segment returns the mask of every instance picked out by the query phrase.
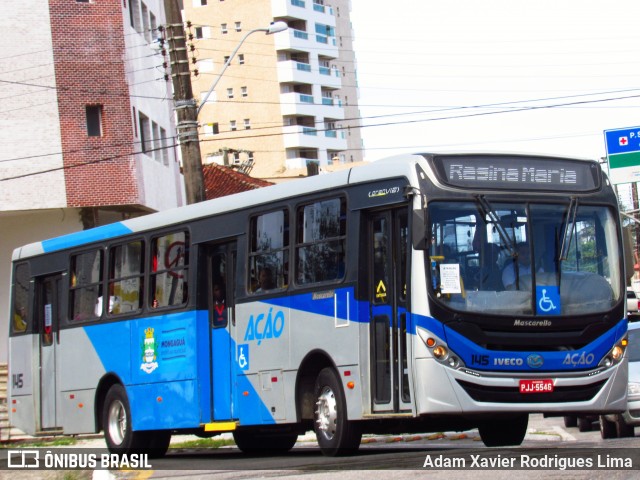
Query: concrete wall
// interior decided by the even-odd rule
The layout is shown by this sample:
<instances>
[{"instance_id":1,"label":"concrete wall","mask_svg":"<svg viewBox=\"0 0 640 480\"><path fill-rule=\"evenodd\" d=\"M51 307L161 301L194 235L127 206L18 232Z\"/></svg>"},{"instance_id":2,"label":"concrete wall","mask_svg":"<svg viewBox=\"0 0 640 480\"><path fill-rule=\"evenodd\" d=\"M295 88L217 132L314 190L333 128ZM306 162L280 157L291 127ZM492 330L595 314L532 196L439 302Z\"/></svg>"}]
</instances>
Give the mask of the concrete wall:
<instances>
[{"instance_id":1,"label":"concrete wall","mask_svg":"<svg viewBox=\"0 0 640 480\"><path fill-rule=\"evenodd\" d=\"M0 29L8 34L3 36L3 52L0 56L0 71L5 82L0 83L0 177L0 211L27 210L46 208L65 207L67 202L65 190L57 95L48 3L41 0L3 0L0 18Z\"/></svg>"}]
</instances>

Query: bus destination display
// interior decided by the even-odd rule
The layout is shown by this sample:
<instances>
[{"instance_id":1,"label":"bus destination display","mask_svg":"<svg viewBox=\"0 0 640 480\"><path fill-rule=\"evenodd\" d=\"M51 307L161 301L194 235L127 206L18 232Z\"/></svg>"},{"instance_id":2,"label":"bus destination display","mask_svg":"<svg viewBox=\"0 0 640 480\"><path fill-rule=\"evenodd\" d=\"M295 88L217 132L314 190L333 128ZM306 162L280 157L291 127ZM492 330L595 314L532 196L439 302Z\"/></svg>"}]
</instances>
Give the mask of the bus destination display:
<instances>
[{"instance_id":1,"label":"bus destination display","mask_svg":"<svg viewBox=\"0 0 640 480\"><path fill-rule=\"evenodd\" d=\"M596 174L597 170L595 162L550 158L534 158L523 156L461 156L434 156L434 162L436 169L444 183L457 187L483 189L548 190L584 191L592 191L599 188L599 179Z\"/></svg>"}]
</instances>

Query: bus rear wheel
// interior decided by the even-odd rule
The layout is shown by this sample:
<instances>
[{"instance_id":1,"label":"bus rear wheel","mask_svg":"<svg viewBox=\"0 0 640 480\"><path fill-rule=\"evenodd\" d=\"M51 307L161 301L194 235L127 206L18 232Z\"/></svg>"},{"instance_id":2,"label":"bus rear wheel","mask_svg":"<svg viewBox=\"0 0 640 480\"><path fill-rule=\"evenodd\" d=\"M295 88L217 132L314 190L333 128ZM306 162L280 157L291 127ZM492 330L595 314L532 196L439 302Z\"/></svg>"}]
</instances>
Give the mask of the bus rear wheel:
<instances>
[{"instance_id":1,"label":"bus rear wheel","mask_svg":"<svg viewBox=\"0 0 640 480\"><path fill-rule=\"evenodd\" d=\"M522 444L526 434L528 426L528 414L523 414L515 417L501 418L488 421L481 423L478 428L480 436L484 444L488 447L495 447L516 446Z\"/></svg>"},{"instance_id":2,"label":"bus rear wheel","mask_svg":"<svg viewBox=\"0 0 640 480\"><path fill-rule=\"evenodd\" d=\"M314 428L319 446L323 454L329 456L345 455L356 452L359 447L362 434L356 422L348 421L345 395L338 375L333 368L324 368L318 375L315 385L315 399L316 397L314 420Z\"/></svg>"},{"instance_id":3,"label":"bus rear wheel","mask_svg":"<svg viewBox=\"0 0 640 480\"><path fill-rule=\"evenodd\" d=\"M129 404L126 392L123 386L119 384L115 384L109 389L105 398L102 416L102 422L105 440L108 448L111 453L123 454L136 453L141 452L143 448L147 446L148 435L147 432L137 432L132 430L132 422Z\"/></svg>"}]
</instances>

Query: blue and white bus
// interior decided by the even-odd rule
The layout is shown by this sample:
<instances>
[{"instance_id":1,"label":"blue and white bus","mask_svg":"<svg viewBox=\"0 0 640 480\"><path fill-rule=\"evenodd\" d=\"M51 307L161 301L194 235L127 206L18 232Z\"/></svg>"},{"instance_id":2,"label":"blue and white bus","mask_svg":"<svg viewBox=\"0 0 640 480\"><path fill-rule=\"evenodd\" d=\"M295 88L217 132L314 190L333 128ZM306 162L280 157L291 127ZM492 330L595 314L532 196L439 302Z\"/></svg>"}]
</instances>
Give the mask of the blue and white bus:
<instances>
[{"instance_id":1,"label":"blue and white bus","mask_svg":"<svg viewBox=\"0 0 640 480\"><path fill-rule=\"evenodd\" d=\"M330 456L356 450L363 434L477 429L487 446L519 445L524 439L530 413L623 412L627 387L625 289L622 232L615 193L596 161L507 154L417 154L399 156L332 174L317 176L129 220L23 246L13 253L12 298L10 317L10 420L28 434L73 434L104 431L108 447L115 452L149 451L164 455L172 434L189 433L207 437L230 431L242 451L288 451L300 433L314 429L322 452Z\"/></svg>"}]
</instances>

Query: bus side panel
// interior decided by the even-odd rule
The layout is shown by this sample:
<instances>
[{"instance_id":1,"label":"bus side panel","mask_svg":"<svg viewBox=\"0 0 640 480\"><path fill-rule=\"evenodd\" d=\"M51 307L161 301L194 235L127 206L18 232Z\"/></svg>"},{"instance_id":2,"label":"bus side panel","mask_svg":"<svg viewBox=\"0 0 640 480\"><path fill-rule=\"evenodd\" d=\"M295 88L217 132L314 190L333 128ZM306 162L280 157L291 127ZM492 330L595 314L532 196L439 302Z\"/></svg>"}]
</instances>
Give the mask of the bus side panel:
<instances>
[{"instance_id":1,"label":"bus side panel","mask_svg":"<svg viewBox=\"0 0 640 480\"><path fill-rule=\"evenodd\" d=\"M252 385L250 390L237 387L237 416L243 424L296 423L295 389L298 371L303 360L312 351L323 351L342 374L345 385L349 380L359 386L360 328L359 320L368 321L366 317L358 318L358 305L354 298L354 291L352 286L287 297L274 298L258 302L239 305L237 311L238 335L238 351L246 352L247 362L243 369L236 354L234 366L237 370L236 381ZM349 418L361 418L363 413L361 388L349 389L345 387ZM258 394L258 398L251 398L253 390Z\"/></svg>"},{"instance_id":2,"label":"bus side panel","mask_svg":"<svg viewBox=\"0 0 640 480\"><path fill-rule=\"evenodd\" d=\"M131 351L131 384L128 388L132 413L134 430L199 427L201 419L201 405L208 403L202 401L198 387L198 352L201 347L198 343L198 338L208 338L206 327L206 315L200 315L195 311L184 312L139 320L132 322ZM204 383L210 381L208 376L200 380Z\"/></svg>"},{"instance_id":3,"label":"bus side panel","mask_svg":"<svg viewBox=\"0 0 640 480\"><path fill-rule=\"evenodd\" d=\"M291 335L295 340L291 347L291 367L297 371L302 362L309 352L316 350L324 351L337 368L343 383L343 389L346 396L348 418L354 419L363 418L363 393L360 387L361 380L359 367L362 348L367 346L361 343L361 322L369 323L368 315L359 316L359 311L367 312L366 304L362 305L355 300L354 287L348 286L313 293L298 295L291 299ZM295 399L295 382L286 384L288 397L293 403ZM350 381L354 382L354 388L347 388L346 384Z\"/></svg>"},{"instance_id":4,"label":"bus side panel","mask_svg":"<svg viewBox=\"0 0 640 480\"><path fill-rule=\"evenodd\" d=\"M271 375L274 371L280 371L289 364L289 332L290 324L288 298L283 296L276 305L264 302L255 302L236 305L236 343L231 346L235 352L233 366L234 389L233 394L234 401L233 416L240 420L240 425L256 425L277 423L274 417L285 418L289 415L285 410L283 389L276 383L282 383L281 374Z\"/></svg>"},{"instance_id":5,"label":"bus side panel","mask_svg":"<svg viewBox=\"0 0 640 480\"><path fill-rule=\"evenodd\" d=\"M204 349L208 352L206 345L199 344L197 338L204 338L208 342L206 313L199 316L192 311L116 323L103 324L87 327L87 331L106 373L113 373L118 376L127 389L134 430L199 427L201 420L201 405L208 405L201 397L202 393L198 387L198 351ZM204 368L202 382L209 382L209 370Z\"/></svg>"},{"instance_id":6,"label":"bus side panel","mask_svg":"<svg viewBox=\"0 0 640 480\"><path fill-rule=\"evenodd\" d=\"M196 380L184 380L150 384L132 385L127 387L127 393L131 407L134 430L150 430L188 428L198 427L200 423L200 412L198 406L199 395Z\"/></svg>"},{"instance_id":7,"label":"bus side panel","mask_svg":"<svg viewBox=\"0 0 640 480\"><path fill-rule=\"evenodd\" d=\"M104 323L86 326L84 329L99 360L105 373L113 373L125 384L129 383L131 378L130 344L131 332L131 322L123 321L115 323ZM91 360L84 357L84 350L77 351L70 343L69 348L65 348L66 361L69 366L75 366L74 372L78 365L83 365ZM68 384L68 389L75 386L74 375L70 375L67 381L72 383ZM92 387L97 387L99 379L93 381ZM62 334L70 333L78 330L64 330Z\"/></svg>"},{"instance_id":8,"label":"bus side panel","mask_svg":"<svg viewBox=\"0 0 640 480\"><path fill-rule=\"evenodd\" d=\"M65 433L87 433L96 431L95 418L95 393L99 382L105 373L105 366L92 342L90 332L93 327L65 329L58 332L60 346L56 349L58 362L57 373L61 420L61 424ZM126 348L126 337L120 343L114 344L114 348ZM114 328L114 337L122 334L122 328Z\"/></svg>"},{"instance_id":9,"label":"bus side panel","mask_svg":"<svg viewBox=\"0 0 640 480\"><path fill-rule=\"evenodd\" d=\"M30 435L34 435L36 431L36 409L35 390L37 382L37 373L34 369L32 353L37 346L38 335L22 335L9 337L9 365L10 369L8 381L9 395L9 419L11 425Z\"/></svg>"}]
</instances>

